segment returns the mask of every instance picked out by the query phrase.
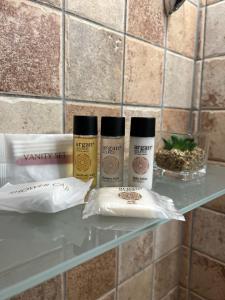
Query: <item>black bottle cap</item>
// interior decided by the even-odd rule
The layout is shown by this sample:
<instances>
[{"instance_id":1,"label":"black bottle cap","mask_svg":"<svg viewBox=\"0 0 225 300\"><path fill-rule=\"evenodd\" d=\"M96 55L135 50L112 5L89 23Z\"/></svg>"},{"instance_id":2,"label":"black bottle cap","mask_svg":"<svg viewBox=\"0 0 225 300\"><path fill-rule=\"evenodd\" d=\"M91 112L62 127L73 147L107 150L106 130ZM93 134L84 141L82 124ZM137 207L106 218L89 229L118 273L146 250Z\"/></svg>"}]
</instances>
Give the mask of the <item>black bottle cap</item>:
<instances>
[{"instance_id":1,"label":"black bottle cap","mask_svg":"<svg viewBox=\"0 0 225 300\"><path fill-rule=\"evenodd\" d=\"M137 137L155 137L155 127L156 119L154 118L136 117L132 117L131 120L130 136Z\"/></svg>"},{"instance_id":2,"label":"black bottle cap","mask_svg":"<svg viewBox=\"0 0 225 300\"><path fill-rule=\"evenodd\" d=\"M125 134L125 118L123 117L102 117L101 120L101 135L104 136L110 136L114 137L119 136L124 136Z\"/></svg>"},{"instance_id":3,"label":"black bottle cap","mask_svg":"<svg viewBox=\"0 0 225 300\"><path fill-rule=\"evenodd\" d=\"M77 135L97 135L97 116L74 116L73 131L74 134Z\"/></svg>"}]
</instances>

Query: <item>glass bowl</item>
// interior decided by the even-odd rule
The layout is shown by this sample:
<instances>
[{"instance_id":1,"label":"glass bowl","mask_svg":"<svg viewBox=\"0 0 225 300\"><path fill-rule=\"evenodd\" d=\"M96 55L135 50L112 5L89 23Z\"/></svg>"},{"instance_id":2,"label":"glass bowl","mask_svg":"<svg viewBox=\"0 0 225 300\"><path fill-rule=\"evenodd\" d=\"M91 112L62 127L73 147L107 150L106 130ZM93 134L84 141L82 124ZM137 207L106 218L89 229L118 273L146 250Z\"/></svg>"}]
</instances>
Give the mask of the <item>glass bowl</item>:
<instances>
[{"instance_id":1,"label":"glass bowl","mask_svg":"<svg viewBox=\"0 0 225 300\"><path fill-rule=\"evenodd\" d=\"M189 134L182 134L165 132L161 132L160 134L155 153L155 161L156 171L158 175L164 175L176 178L185 181L189 181L198 178L202 177L206 174L208 154L208 150L209 146L208 137L206 133Z\"/></svg>"}]
</instances>

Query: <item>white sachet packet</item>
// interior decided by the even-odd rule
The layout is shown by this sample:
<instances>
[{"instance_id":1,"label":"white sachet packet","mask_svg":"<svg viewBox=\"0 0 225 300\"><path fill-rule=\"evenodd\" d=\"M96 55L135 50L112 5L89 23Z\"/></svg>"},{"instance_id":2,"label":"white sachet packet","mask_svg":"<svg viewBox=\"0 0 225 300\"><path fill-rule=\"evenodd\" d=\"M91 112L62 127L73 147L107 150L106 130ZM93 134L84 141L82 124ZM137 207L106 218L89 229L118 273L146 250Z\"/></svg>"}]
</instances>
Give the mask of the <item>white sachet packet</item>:
<instances>
[{"instance_id":1,"label":"white sachet packet","mask_svg":"<svg viewBox=\"0 0 225 300\"><path fill-rule=\"evenodd\" d=\"M73 139L71 134L0 134L0 187L8 182L15 184L23 183L46 180L51 180L73 176Z\"/></svg>"},{"instance_id":2,"label":"white sachet packet","mask_svg":"<svg viewBox=\"0 0 225 300\"><path fill-rule=\"evenodd\" d=\"M88 202L85 207L83 213L83 220L93 215L115 216L120 217L154 218L166 219L170 219L185 220L182 214L177 211L174 205L173 200L167 197L146 189L137 187L107 187L93 190L89 193Z\"/></svg>"},{"instance_id":3,"label":"white sachet packet","mask_svg":"<svg viewBox=\"0 0 225 300\"><path fill-rule=\"evenodd\" d=\"M29 183L23 184L13 185L8 183L0 189L0 210L9 211L13 211L21 213L36 212L49 213L53 213L58 212L83 203L86 195L92 183L92 179L87 182L82 181L73 177L63 178L55 180Z\"/></svg>"}]
</instances>

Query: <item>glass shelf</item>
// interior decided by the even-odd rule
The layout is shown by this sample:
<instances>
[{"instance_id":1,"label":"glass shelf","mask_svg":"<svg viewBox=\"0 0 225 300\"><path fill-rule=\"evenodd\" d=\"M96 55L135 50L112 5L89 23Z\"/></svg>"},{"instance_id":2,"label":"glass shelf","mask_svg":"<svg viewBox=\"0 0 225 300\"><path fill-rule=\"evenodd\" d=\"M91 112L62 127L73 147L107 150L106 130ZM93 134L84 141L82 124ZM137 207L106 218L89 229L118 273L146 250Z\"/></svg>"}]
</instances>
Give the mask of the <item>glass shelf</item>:
<instances>
[{"instance_id":1,"label":"glass shelf","mask_svg":"<svg viewBox=\"0 0 225 300\"><path fill-rule=\"evenodd\" d=\"M163 220L105 217L93 217L84 221L81 219L82 211L82 207L80 206L53 215L45 214L32 214L0 213L0 299L6 299L76 266L145 232L167 221ZM208 167L207 176L192 182L182 182L164 177L156 177L154 181L153 190L170 197L174 200L176 207L183 213L190 211L216 198L225 194L225 168L213 165Z\"/></svg>"}]
</instances>

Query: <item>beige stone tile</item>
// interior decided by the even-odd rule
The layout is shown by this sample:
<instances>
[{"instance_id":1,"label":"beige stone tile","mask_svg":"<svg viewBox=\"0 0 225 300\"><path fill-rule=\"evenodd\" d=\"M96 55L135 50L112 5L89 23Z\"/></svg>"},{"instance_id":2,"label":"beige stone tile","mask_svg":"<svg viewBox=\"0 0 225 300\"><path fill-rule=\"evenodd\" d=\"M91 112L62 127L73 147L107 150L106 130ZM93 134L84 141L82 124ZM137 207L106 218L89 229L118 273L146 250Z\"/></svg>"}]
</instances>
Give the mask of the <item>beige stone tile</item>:
<instances>
[{"instance_id":1,"label":"beige stone tile","mask_svg":"<svg viewBox=\"0 0 225 300\"><path fill-rule=\"evenodd\" d=\"M170 221L170 222L163 224L156 228L155 233L155 240L154 259L156 260L170 251L181 244L182 225L181 222L175 221Z\"/></svg>"},{"instance_id":2,"label":"beige stone tile","mask_svg":"<svg viewBox=\"0 0 225 300\"><path fill-rule=\"evenodd\" d=\"M225 108L225 78L224 74L225 64L225 56L221 57L205 60L204 64L203 73L203 84L202 91L201 106L204 108Z\"/></svg>"},{"instance_id":3,"label":"beige stone tile","mask_svg":"<svg viewBox=\"0 0 225 300\"><path fill-rule=\"evenodd\" d=\"M218 5L209 6L207 9L206 27L205 46L205 56L211 56L211 55L215 56L219 54L224 54L225 52L225 42L224 44L225 36L225 20L224 16L225 10L225 3L223 0L222 2L217 4Z\"/></svg>"},{"instance_id":4,"label":"beige stone tile","mask_svg":"<svg viewBox=\"0 0 225 300\"><path fill-rule=\"evenodd\" d=\"M100 128L101 118L103 116L120 116L121 114L121 107L118 105L108 105L92 103L78 102L67 102L65 108L65 126L66 132L71 133L73 130L73 116L76 115L96 115L98 118L98 124L99 130L100 132Z\"/></svg>"},{"instance_id":5,"label":"beige stone tile","mask_svg":"<svg viewBox=\"0 0 225 300\"><path fill-rule=\"evenodd\" d=\"M190 260L191 252L190 248L183 246L182 246L180 250L180 268L179 281L179 285L181 285L183 287L188 288L189 283L190 265Z\"/></svg>"},{"instance_id":6,"label":"beige stone tile","mask_svg":"<svg viewBox=\"0 0 225 300\"><path fill-rule=\"evenodd\" d=\"M167 255L167 256L155 263L154 270L153 292L153 298L154 300L158 300L167 295L168 292L177 286L178 282L179 270L179 250L175 250Z\"/></svg>"},{"instance_id":7,"label":"beige stone tile","mask_svg":"<svg viewBox=\"0 0 225 300\"><path fill-rule=\"evenodd\" d=\"M164 15L163 2L158 0L144 0L140 1L132 0L128 0L128 7L127 11L128 11L127 31L131 34L142 38L153 43L163 46L164 42L164 34L165 30L164 19Z\"/></svg>"},{"instance_id":8,"label":"beige stone tile","mask_svg":"<svg viewBox=\"0 0 225 300\"><path fill-rule=\"evenodd\" d=\"M153 269L151 265L144 270L140 272L128 280L126 281L118 287L118 292L117 299L120 300L135 300L139 299L144 300L150 300L151 298L152 284L152 277Z\"/></svg>"},{"instance_id":9,"label":"beige stone tile","mask_svg":"<svg viewBox=\"0 0 225 300\"><path fill-rule=\"evenodd\" d=\"M67 294L68 300L92 300L97 299L113 289L115 287L116 265L116 249L107 252L71 270L66 273L67 283Z\"/></svg>"},{"instance_id":10,"label":"beige stone tile","mask_svg":"<svg viewBox=\"0 0 225 300\"><path fill-rule=\"evenodd\" d=\"M0 22L2 25L0 28L0 55L1 59L0 78L0 91L9 93L28 94L54 96L58 96L60 92L60 27L61 23L60 14L54 10L46 7L34 4L31 1L1 0Z\"/></svg>"},{"instance_id":11,"label":"beige stone tile","mask_svg":"<svg viewBox=\"0 0 225 300\"><path fill-rule=\"evenodd\" d=\"M225 111L202 111L200 115L200 129L206 131L210 134L210 139L209 137L210 142L209 151L209 159L218 161L225 162L225 153L224 149L225 141L224 129L225 117Z\"/></svg>"},{"instance_id":12,"label":"beige stone tile","mask_svg":"<svg viewBox=\"0 0 225 300\"><path fill-rule=\"evenodd\" d=\"M198 109L199 109L200 105L201 86L202 76L202 61L198 61L197 63L196 61L195 72L195 77L194 90L193 108Z\"/></svg>"},{"instance_id":13,"label":"beige stone tile","mask_svg":"<svg viewBox=\"0 0 225 300\"><path fill-rule=\"evenodd\" d=\"M111 291L105 295L104 295L100 298L97 300L116 300L116 290L114 289L115 290Z\"/></svg>"},{"instance_id":14,"label":"beige stone tile","mask_svg":"<svg viewBox=\"0 0 225 300\"><path fill-rule=\"evenodd\" d=\"M170 291L165 297L161 298L161 300L182 300L178 298L178 289L176 286L176 288Z\"/></svg>"},{"instance_id":15,"label":"beige stone tile","mask_svg":"<svg viewBox=\"0 0 225 300\"><path fill-rule=\"evenodd\" d=\"M71 16L67 16L66 21L66 97L75 99L84 100L110 102L120 102L122 93L122 72L123 50L123 36L112 31L108 30L103 27L81 20Z\"/></svg>"},{"instance_id":16,"label":"beige stone tile","mask_svg":"<svg viewBox=\"0 0 225 300\"><path fill-rule=\"evenodd\" d=\"M120 283L127 279L133 275L146 267L152 263L153 257L153 232L149 232L145 234L120 246L119 251L119 256L118 279Z\"/></svg>"},{"instance_id":17,"label":"beige stone tile","mask_svg":"<svg viewBox=\"0 0 225 300\"><path fill-rule=\"evenodd\" d=\"M188 110L174 109L164 109L163 112L163 127L162 127L164 131L172 132L177 133L184 133L188 131L189 125L190 112Z\"/></svg>"},{"instance_id":18,"label":"beige stone tile","mask_svg":"<svg viewBox=\"0 0 225 300\"><path fill-rule=\"evenodd\" d=\"M185 219L186 221L182 223L182 230L183 234L182 239L182 244L185 246L190 247L191 243L192 235L192 223L193 217L193 213L192 211L185 214Z\"/></svg>"},{"instance_id":19,"label":"beige stone tile","mask_svg":"<svg viewBox=\"0 0 225 300\"><path fill-rule=\"evenodd\" d=\"M219 212L224 213L225 213L225 196L222 196L218 198L217 199L210 202L203 207L205 207Z\"/></svg>"},{"instance_id":20,"label":"beige stone tile","mask_svg":"<svg viewBox=\"0 0 225 300\"><path fill-rule=\"evenodd\" d=\"M196 52L197 50L197 59L203 59L204 47L205 28L205 24L206 8L204 7L200 8L199 9L199 14L197 34L198 34L197 47Z\"/></svg>"},{"instance_id":21,"label":"beige stone tile","mask_svg":"<svg viewBox=\"0 0 225 300\"><path fill-rule=\"evenodd\" d=\"M152 118L152 117L156 118L156 130L159 131L160 129L161 116L161 112L160 109L152 108L148 107L134 106L124 106L123 109L123 113L126 118L126 122L125 124L126 128L125 147L125 165L126 165L128 158L129 149L130 133L130 127L131 117L148 117Z\"/></svg>"},{"instance_id":22,"label":"beige stone tile","mask_svg":"<svg viewBox=\"0 0 225 300\"><path fill-rule=\"evenodd\" d=\"M178 295L178 299L181 300L189 300L188 295L188 290L184 288L180 287L179 286Z\"/></svg>"},{"instance_id":23,"label":"beige stone tile","mask_svg":"<svg viewBox=\"0 0 225 300\"><path fill-rule=\"evenodd\" d=\"M225 261L225 244L224 240L225 234L225 215L223 214L202 208L198 208L194 214L193 241L193 247L198 250L220 260Z\"/></svg>"},{"instance_id":24,"label":"beige stone tile","mask_svg":"<svg viewBox=\"0 0 225 300\"><path fill-rule=\"evenodd\" d=\"M162 87L161 87L163 72L163 63L164 53L162 49L156 47L144 42L131 38L127 38L126 49L125 79L125 102L128 103L149 105L160 105L161 99L161 93Z\"/></svg>"},{"instance_id":25,"label":"beige stone tile","mask_svg":"<svg viewBox=\"0 0 225 300\"><path fill-rule=\"evenodd\" d=\"M125 0L113 0L109 1L101 0L84 0L80 1L74 0L66 0L66 9L75 12L76 14L95 21L115 29L122 31L124 30L124 22L125 4Z\"/></svg>"},{"instance_id":26,"label":"beige stone tile","mask_svg":"<svg viewBox=\"0 0 225 300\"><path fill-rule=\"evenodd\" d=\"M61 276L58 276L45 282L20 294L17 296L10 298L10 300L38 300L42 299L51 300L61 300L63 296L63 293L62 280Z\"/></svg>"},{"instance_id":27,"label":"beige stone tile","mask_svg":"<svg viewBox=\"0 0 225 300\"><path fill-rule=\"evenodd\" d=\"M190 108L192 104L192 89L194 70L194 61L168 52L166 59L165 80L164 101L164 105L169 106L183 108Z\"/></svg>"},{"instance_id":28,"label":"beige stone tile","mask_svg":"<svg viewBox=\"0 0 225 300\"><path fill-rule=\"evenodd\" d=\"M179 10L171 15L168 20L168 48L189 57L194 57L195 47L195 40L197 25L197 7L185 0L185 3L181 6Z\"/></svg>"},{"instance_id":29,"label":"beige stone tile","mask_svg":"<svg viewBox=\"0 0 225 300\"><path fill-rule=\"evenodd\" d=\"M62 106L62 102L57 100L56 101L50 100L34 100L26 98L2 97L0 95L0 132L7 133L58 133L62 132L62 115L63 111Z\"/></svg>"},{"instance_id":30,"label":"beige stone tile","mask_svg":"<svg viewBox=\"0 0 225 300\"><path fill-rule=\"evenodd\" d=\"M225 264L221 264L217 261L212 259L207 256L203 255L199 252L193 250L192 257L191 280L191 290L204 298L209 299L224 300L225 290L224 278L225 270Z\"/></svg>"}]
</instances>

